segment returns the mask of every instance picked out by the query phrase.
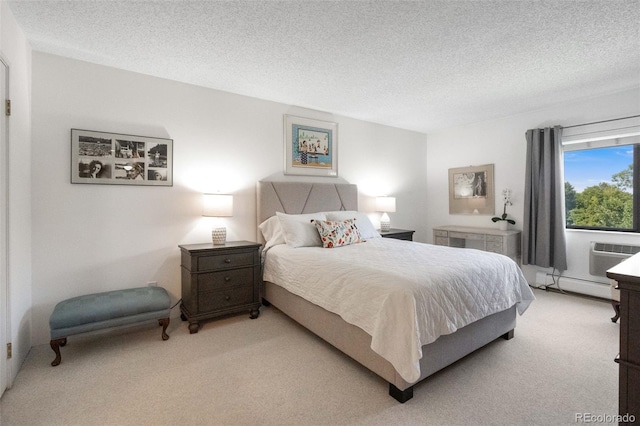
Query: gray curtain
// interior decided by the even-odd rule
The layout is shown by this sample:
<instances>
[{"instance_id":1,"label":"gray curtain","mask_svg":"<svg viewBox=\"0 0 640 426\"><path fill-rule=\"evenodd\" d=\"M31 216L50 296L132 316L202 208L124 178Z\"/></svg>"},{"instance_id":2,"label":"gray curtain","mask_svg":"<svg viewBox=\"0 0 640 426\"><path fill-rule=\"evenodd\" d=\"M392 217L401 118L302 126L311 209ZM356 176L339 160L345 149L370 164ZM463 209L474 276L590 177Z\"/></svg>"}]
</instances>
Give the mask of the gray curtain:
<instances>
[{"instance_id":1,"label":"gray curtain","mask_svg":"<svg viewBox=\"0 0 640 426\"><path fill-rule=\"evenodd\" d=\"M545 267L554 267L561 271L567 270L565 232L564 193L563 186L562 166L561 127L557 126L553 128L531 129L526 131L527 152L525 187L524 223L523 236L523 263Z\"/></svg>"}]
</instances>

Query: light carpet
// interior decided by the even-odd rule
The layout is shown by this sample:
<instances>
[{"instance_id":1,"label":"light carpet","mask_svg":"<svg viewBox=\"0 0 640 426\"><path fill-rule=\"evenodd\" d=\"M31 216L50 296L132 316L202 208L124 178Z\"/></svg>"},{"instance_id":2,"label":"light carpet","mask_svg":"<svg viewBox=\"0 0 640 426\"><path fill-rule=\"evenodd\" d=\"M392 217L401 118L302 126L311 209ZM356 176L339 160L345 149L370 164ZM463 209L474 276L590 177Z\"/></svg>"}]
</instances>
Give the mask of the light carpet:
<instances>
[{"instance_id":1,"label":"light carpet","mask_svg":"<svg viewBox=\"0 0 640 426\"><path fill-rule=\"evenodd\" d=\"M613 311L605 301L535 290L536 300L518 321L514 339L493 342L415 386L413 399L402 405L388 395L388 383L299 326L273 307L263 307L259 318L251 321L246 314L204 323L198 334L189 335L187 325L175 317L169 329L170 339L162 342L159 328L149 324L109 332L70 337L62 352L62 363L56 368L49 366L55 355L46 344L31 349L11 389L7 390L0 401L0 425L225 425L248 424L277 425L391 425L526 425L575 424L578 413L616 415L618 408L618 369L613 360L618 353L619 325L610 322Z\"/></svg>"}]
</instances>

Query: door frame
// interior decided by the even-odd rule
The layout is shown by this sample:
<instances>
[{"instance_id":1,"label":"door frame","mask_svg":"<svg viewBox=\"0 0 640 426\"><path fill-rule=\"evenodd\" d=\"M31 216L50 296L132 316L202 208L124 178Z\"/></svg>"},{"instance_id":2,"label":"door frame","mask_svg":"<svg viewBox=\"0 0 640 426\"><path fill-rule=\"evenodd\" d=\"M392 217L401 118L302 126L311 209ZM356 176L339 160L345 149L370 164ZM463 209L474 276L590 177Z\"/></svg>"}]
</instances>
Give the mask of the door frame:
<instances>
[{"instance_id":1,"label":"door frame","mask_svg":"<svg viewBox=\"0 0 640 426\"><path fill-rule=\"evenodd\" d=\"M11 372L12 363L8 356L7 343L11 341L9 290L9 220L9 117L5 112L5 100L10 99L9 92L9 78L10 66L4 55L0 51L0 98L2 102L2 111L0 115L0 396L12 385Z\"/></svg>"}]
</instances>

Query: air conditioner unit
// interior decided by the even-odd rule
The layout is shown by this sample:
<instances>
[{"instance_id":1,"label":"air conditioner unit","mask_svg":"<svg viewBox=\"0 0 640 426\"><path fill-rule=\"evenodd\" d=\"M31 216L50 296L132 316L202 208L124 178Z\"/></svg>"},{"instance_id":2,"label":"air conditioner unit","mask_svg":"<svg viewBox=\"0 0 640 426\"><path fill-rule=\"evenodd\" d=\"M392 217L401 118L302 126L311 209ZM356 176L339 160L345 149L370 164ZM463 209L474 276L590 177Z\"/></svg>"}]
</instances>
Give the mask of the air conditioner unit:
<instances>
[{"instance_id":1,"label":"air conditioner unit","mask_svg":"<svg viewBox=\"0 0 640 426\"><path fill-rule=\"evenodd\" d=\"M592 275L606 277L606 271L617 264L640 251L640 246L625 245L596 242L591 242L591 246L589 260L589 273Z\"/></svg>"}]
</instances>

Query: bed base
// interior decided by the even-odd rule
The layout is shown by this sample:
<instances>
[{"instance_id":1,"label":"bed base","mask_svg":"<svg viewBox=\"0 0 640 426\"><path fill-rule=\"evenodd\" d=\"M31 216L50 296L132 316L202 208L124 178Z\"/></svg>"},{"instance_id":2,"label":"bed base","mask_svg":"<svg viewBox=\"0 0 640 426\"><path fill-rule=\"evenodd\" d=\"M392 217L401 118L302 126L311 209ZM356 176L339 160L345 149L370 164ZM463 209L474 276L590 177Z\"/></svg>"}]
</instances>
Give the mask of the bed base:
<instances>
[{"instance_id":1,"label":"bed base","mask_svg":"<svg viewBox=\"0 0 640 426\"><path fill-rule=\"evenodd\" d=\"M509 340L514 337L514 330L516 322L516 307L494 314L468 325L449 335L442 336L434 342L422 347L423 357L420 362L421 376L419 380L413 383L406 382L397 372L389 362L370 349L371 336L358 327L344 321L341 317L289 292L280 286L265 281L263 295L265 302L273 305L288 316L356 361L389 382L389 395L403 403L413 398L413 386L420 381L500 337Z\"/></svg>"},{"instance_id":2,"label":"bed base","mask_svg":"<svg viewBox=\"0 0 640 426\"><path fill-rule=\"evenodd\" d=\"M401 403L404 403L412 398L413 398L413 385L403 390L398 389L393 383L389 383L389 395Z\"/></svg>"},{"instance_id":3,"label":"bed base","mask_svg":"<svg viewBox=\"0 0 640 426\"><path fill-rule=\"evenodd\" d=\"M403 390L401 390L394 385L393 383L389 383L389 395L401 403L403 403L413 398L413 385ZM503 339L508 340L512 339L514 336L514 329L511 330L501 336Z\"/></svg>"}]
</instances>

